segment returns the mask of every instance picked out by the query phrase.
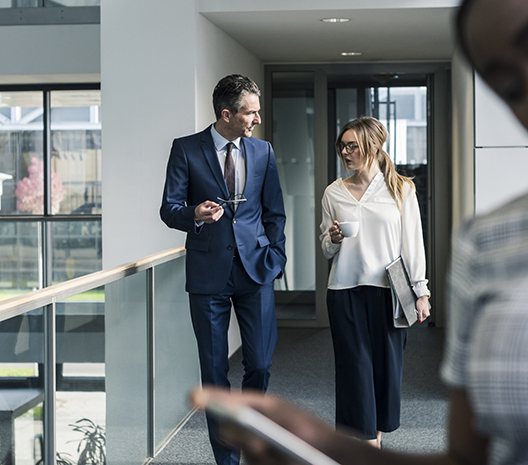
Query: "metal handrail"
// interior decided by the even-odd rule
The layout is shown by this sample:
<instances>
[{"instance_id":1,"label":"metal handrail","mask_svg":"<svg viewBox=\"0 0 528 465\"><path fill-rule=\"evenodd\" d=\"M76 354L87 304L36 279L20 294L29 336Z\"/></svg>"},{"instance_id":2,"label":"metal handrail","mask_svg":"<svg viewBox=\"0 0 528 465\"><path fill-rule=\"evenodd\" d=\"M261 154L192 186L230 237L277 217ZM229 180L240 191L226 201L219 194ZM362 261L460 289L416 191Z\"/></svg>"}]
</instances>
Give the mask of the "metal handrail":
<instances>
[{"instance_id":1,"label":"metal handrail","mask_svg":"<svg viewBox=\"0 0 528 465\"><path fill-rule=\"evenodd\" d=\"M5 320L73 296L82 292L88 291L154 267L185 255L185 247L178 247L153 254L131 262L76 278L2 301L0 301L0 322Z\"/></svg>"},{"instance_id":2,"label":"metal handrail","mask_svg":"<svg viewBox=\"0 0 528 465\"><path fill-rule=\"evenodd\" d=\"M73 222L76 221L80 222L85 221L101 221L103 215L99 214L72 214L68 215L54 214L52 215L0 215L0 222L35 222L35 223L44 221L51 222L69 221Z\"/></svg>"}]
</instances>

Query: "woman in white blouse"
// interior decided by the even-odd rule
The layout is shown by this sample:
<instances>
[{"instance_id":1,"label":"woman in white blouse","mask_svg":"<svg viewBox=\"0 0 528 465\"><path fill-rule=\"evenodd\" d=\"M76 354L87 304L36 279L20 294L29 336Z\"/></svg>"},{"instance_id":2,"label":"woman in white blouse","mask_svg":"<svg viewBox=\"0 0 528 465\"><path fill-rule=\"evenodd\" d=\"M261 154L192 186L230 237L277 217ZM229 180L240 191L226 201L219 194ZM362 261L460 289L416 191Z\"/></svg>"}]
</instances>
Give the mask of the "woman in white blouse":
<instances>
[{"instance_id":1,"label":"woman in white blouse","mask_svg":"<svg viewBox=\"0 0 528 465\"><path fill-rule=\"evenodd\" d=\"M394 329L392 298L385 270L386 266L401 255L408 271L417 299L416 307L419 321L424 321L429 315L425 257L419 208L414 185L410 179L398 174L388 155L382 148L388 136L386 128L375 118L363 117L345 124L337 140L336 148L345 167L354 172L349 178L336 180L326 188L322 202L321 244L324 255L332 261L328 284L327 303L334 347L336 378L336 424L354 429L375 446L380 447L381 433L394 431L400 424L400 401L403 354L407 337L407 329ZM339 223L359 220L359 231L355 237L344 237Z\"/></svg>"}]
</instances>

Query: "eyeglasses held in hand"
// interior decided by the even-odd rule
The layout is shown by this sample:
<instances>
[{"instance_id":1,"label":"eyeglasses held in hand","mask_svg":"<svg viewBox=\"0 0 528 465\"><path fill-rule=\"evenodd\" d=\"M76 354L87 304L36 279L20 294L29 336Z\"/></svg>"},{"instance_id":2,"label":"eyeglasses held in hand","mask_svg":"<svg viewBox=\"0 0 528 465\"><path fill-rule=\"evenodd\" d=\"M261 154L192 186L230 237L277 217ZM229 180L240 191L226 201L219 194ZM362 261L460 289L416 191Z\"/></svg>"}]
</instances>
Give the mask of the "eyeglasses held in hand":
<instances>
[{"instance_id":1,"label":"eyeglasses held in hand","mask_svg":"<svg viewBox=\"0 0 528 465\"><path fill-rule=\"evenodd\" d=\"M247 201L247 198L243 197L245 196L241 194L237 194L233 196L233 199L230 199L226 200L219 197L217 197L218 203L221 206L225 204L236 205Z\"/></svg>"}]
</instances>

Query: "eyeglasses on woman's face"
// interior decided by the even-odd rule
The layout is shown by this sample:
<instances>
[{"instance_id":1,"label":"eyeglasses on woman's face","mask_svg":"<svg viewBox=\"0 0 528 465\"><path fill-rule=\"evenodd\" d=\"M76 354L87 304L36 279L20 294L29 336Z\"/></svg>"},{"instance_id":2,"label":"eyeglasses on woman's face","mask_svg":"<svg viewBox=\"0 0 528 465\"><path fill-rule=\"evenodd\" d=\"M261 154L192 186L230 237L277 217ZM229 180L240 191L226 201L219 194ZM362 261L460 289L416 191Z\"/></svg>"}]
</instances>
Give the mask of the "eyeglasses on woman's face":
<instances>
[{"instance_id":1,"label":"eyeglasses on woman's face","mask_svg":"<svg viewBox=\"0 0 528 465\"><path fill-rule=\"evenodd\" d=\"M360 146L356 143L352 142L346 143L340 142L337 146L340 154L345 150L348 155L352 155L359 147Z\"/></svg>"}]
</instances>

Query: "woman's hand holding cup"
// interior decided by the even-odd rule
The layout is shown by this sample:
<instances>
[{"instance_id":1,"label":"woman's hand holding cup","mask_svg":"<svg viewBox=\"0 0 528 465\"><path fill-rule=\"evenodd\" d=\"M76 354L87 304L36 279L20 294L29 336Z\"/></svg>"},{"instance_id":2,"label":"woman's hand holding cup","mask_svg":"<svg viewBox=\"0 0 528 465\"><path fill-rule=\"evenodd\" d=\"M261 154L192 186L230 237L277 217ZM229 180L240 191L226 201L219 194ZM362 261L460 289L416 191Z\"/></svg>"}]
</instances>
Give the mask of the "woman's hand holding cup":
<instances>
[{"instance_id":1,"label":"woman's hand holding cup","mask_svg":"<svg viewBox=\"0 0 528 465\"><path fill-rule=\"evenodd\" d=\"M329 228L329 232L331 239L332 243L337 244L341 243L345 237L354 237L358 234L359 226L359 221L355 220L347 222L340 223L336 220L334 221L334 225Z\"/></svg>"},{"instance_id":2,"label":"woman's hand holding cup","mask_svg":"<svg viewBox=\"0 0 528 465\"><path fill-rule=\"evenodd\" d=\"M331 240L331 242L335 244L339 244L343 241L344 237L342 234L338 221L334 221L334 224L329 228L329 232Z\"/></svg>"}]
</instances>

